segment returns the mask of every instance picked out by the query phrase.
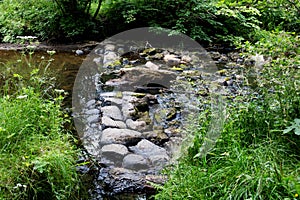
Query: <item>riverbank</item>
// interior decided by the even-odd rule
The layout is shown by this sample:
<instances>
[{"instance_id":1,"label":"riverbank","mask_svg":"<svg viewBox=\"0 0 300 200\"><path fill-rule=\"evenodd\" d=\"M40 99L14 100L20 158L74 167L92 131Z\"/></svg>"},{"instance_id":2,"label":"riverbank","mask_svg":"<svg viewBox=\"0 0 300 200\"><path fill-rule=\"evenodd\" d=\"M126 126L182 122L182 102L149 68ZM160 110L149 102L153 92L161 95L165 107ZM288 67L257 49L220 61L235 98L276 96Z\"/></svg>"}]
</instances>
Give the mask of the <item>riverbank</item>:
<instances>
[{"instance_id":1,"label":"riverbank","mask_svg":"<svg viewBox=\"0 0 300 200\"><path fill-rule=\"evenodd\" d=\"M71 44L48 44L45 42L29 44L24 44L4 43L0 43L0 51L19 51L26 50L27 46L30 45L35 46L35 48L34 50L38 52L41 51L49 51L64 52L75 53L76 50L80 50L84 51L84 54L87 54L101 42L93 41L88 41L86 42L82 42Z\"/></svg>"}]
</instances>

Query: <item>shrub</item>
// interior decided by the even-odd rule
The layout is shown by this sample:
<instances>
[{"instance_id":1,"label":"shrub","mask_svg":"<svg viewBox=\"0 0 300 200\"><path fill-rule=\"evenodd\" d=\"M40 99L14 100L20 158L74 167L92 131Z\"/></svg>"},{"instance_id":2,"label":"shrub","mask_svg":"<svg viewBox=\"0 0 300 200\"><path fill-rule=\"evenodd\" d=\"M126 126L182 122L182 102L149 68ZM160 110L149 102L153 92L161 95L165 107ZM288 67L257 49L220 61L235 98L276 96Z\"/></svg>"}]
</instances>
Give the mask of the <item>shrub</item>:
<instances>
[{"instance_id":1,"label":"shrub","mask_svg":"<svg viewBox=\"0 0 300 200\"><path fill-rule=\"evenodd\" d=\"M167 0L161 1L155 0L157 1L112 1L103 5L102 16L107 19L106 24L113 29L108 34L120 32L127 29L144 26L155 26L173 29L175 34L178 31L187 35L201 42L208 42L225 41L233 40L237 37L247 38L249 32L257 29L259 22L257 18L259 15L258 10L251 7L230 7L216 1L195 0L185 1L180 0L176 1Z\"/></svg>"},{"instance_id":2,"label":"shrub","mask_svg":"<svg viewBox=\"0 0 300 200\"><path fill-rule=\"evenodd\" d=\"M23 35L33 35L38 37L42 41L57 35L58 33L57 31L59 26L58 21L59 17L57 9L55 5L52 1L42 0L30 0L21 2L16 0L3 0L0 4L0 35L3 37L0 39L4 42L15 42L16 36Z\"/></svg>"}]
</instances>

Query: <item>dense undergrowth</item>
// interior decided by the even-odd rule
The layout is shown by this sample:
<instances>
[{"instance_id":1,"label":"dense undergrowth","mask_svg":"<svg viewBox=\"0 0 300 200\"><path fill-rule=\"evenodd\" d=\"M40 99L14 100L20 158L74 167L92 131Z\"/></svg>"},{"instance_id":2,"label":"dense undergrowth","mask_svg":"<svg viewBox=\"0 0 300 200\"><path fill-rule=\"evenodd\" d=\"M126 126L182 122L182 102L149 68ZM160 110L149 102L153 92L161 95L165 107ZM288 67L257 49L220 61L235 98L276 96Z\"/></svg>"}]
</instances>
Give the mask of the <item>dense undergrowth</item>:
<instances>
[{"instance_id":1,"label":"dense undergrowth","mask_svg":"<svg viewBox=\"0 0 300 200\"><path fill-rule=\"evenodd\" d=\"M254 44L247 42L240 47L244 49L244 57L253 54L262 53L269 58L261 70L252 66L244 71L250 86L253 88L251 93L246 96L239 96L233 100L227 100L227 118L221 135L218 139L214 148L206 155L199 154L199 150L206 136L210 119L205 113L199 117L199 124L194 130L194 143L187 154L180 160L178 165L167 172L169 180L164 187L159 187L160 192L156 195L156 199L272 199L298 199L300 191L300 120L300 59L299 36L281 31L277 32L260 32L259 41Z\"/></svg>"},{"instance_id":2,"label":"dense undergrowth","mask_svg":"<svg viewBox=\"0 0 300 200\"><path fill-rule=\"evenodd\" d=\"M231 0L213 0L209 1L203 0L154 0L150 1L142 0L132 0L128 1L120 0L101 0L97 1L89 0L57 0L53 1L45 0L29 0L22 2L15 0L2 0L0 3L0 39L5 42L14 42L17 35L33 35L38 37L39 41L56 41L60 42L75 41L87 39L102 40L113 35L129 29L141 27L161 27L174 30L172 34L179 32L186 34L195 39L203 44L216 43L225 43L230 44L235 41L253 40L252 33L256 30L272 30L279 28L282 30L293 32L299 32L300 18L299 14L300 6L299 1L291 0L258 0L260 1L246 0L239 1Z\"/></svg>"},{"instance_id":3,"label":"dense undergrowth","mask_svg":"<svg viewBox=\"0 0 300 200\"><path fill-rule=\"evenodd\" d=\"M199 121L191 131L194 136L194 140L187 154L180 159L178 164L166 172L169 176L169 181L163 186L158 186L159 192L155 199L299 199L300 187L300 158L299 154L300 134L300 53L299 45L300 2L292 0L261 0L257 1L247 0L236 1L232 0L221 0L207 1L203 0L177 1L166 0L162 1L117 0L109 1L82 1L74 0L66 1L30 0L23 2L12 0L1 0L0 5L0 39L5 42L15 42L18 35L35 35L40 40L78 41L84 39L101 39L128 29L144 26L158 26L174 30L173 34L179 31L188 35L201 42L212 43L228 43L239 48L245 58L251 55L263 55L267 61L261 69L254 66L246 67L243 72L252 90L249 94L227 101L227 117L221 134L212 150L206 155L202 155L200 149L210 125L209 110L199 116ZM0 84L0 199L39 199L46 196L50 199L71 199L78 189L78 178L75 169L76 150L72 144L73 139L61 126L67 120L60 108L62 97L60 91L55 90L52 80L44 76L44 71L24 58L27 65L32 68L31 74L25 74L19 64L1 65ZM97 9L101 2L101 10Z\"/></svg>"},{"instance_id":4,"label":"dense undergrowth","mask_svg":"<svg viewBox=\"0 0 300 200\"><path fill-rule=\"evenodd\" d=\"M45 64L35 65L30 61L30 56L24 54L19 61L15 61L5 64L1 64L0 82L1 86L0 105L0 199L70 199L78 194L79 188L79 181L75 167L77 156L77 151L70 133L63 127L68 118L63 112L61 108L61 103L63 99L63 91L55 90L53 78L49 78L45 70L50 61L46 61ZM29 74L24 68L31 69Z\"/></svg>"}]
</instances>

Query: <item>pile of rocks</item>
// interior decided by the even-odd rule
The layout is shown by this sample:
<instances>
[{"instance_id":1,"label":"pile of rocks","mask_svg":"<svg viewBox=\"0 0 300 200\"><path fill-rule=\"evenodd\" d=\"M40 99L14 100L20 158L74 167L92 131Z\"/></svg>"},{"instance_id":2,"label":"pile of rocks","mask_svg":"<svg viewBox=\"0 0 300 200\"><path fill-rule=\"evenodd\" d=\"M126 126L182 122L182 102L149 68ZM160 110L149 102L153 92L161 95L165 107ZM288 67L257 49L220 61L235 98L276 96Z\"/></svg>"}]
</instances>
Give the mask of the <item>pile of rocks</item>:
<instances>
[{"instance_id":1,"label":"pile of rocks","mask_svg":"<svg viewBox=\"0 0 300 200\"><path fill-rule=\"evenodd\" d=\"M103 193L105 189L113 193L133 191L155 190L148 182L162 183L166 180L159 174L161 169L172 162L180 150L180 146L185 136L184 126L189 114L196 115L210 105L208 95L213 92L227 96L232 96L234 88L243 81L243 77L229 76L226 69L219 70L216 66L216 62L223 64L232 59L241 59L235 54L230 57L216 53L211 53L215 60L211 60L209 54L204 51L176 51L172 49L162 49L150 47L144 48L134 48L129 45L120 45L108 41L98 46L88 58L88 67L98 69L91 72L89 76L85 75L83 79L88 82L81 87L89 86L92 79L92 91L87 94L83 91L75 92L75 98L79 99L79 107L74 114L76 123L80 125L79 131L84 146L90 155L94 156L101 167L97 180L97 194ZM228 90L222 90L227 86Z\"/></svg>"}]
</instances>

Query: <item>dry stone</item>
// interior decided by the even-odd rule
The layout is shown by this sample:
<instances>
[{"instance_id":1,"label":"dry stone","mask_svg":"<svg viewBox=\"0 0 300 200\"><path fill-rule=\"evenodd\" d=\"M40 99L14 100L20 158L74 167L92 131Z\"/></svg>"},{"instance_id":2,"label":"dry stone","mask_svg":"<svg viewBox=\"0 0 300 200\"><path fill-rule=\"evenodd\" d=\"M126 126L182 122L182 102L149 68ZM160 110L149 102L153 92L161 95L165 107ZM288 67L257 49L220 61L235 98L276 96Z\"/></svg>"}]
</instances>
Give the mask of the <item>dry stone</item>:
<instances>
[{"instance_id":1,"label":"dry stone","mask_svg":"<svg viewBox=\"0 0 300 200\"><path fill-rule=\"evenodd\" d=\"M110 144L102 147L101 152L102 158L101 156L102 163L107 163L111 164L118 165L118 166L122 164L123 159L129 152L126 146L119 144Z\"/></svg>"}]
</instances>

